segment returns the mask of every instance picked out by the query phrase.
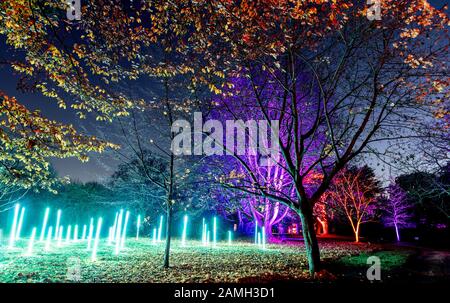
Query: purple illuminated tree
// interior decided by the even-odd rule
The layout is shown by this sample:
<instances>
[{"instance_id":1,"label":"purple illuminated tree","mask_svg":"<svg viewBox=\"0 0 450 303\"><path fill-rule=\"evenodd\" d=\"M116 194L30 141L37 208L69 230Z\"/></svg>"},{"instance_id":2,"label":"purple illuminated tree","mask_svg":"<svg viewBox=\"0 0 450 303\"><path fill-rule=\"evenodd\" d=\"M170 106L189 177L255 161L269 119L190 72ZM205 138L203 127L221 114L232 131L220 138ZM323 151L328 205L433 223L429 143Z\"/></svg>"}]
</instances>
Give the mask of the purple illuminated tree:
<instances>
[{"instance_id":1,"label":"purple illuminated tree","mask_svg":"<svg viewBox=\"0 0 450 303\"><path fill-rule=\"evenodd\" d=\"M407 194L400 186L392 182L387 189L387 195L388 195L384 209L385 213L384 221L386 226L394 227L396 234L397 241L400 241L400 229L411 225L412 214L411 211L411 205L408 203Z\"/></svg>"},{"instance_id":2,"label":"purple illuminated tree","mask_svg":"<svg viewBox=\"0 0 450 303\"><path fill-rule=\"evenodd\" d=\"M223 186L232 189L237 189L246 193L250 196L240 201L240 212L260 226L264 226L268 240L273 242L272 227L282 221L288 214L290 209L299 214L287 201L296 199L297 191L292 173L287 169L290 159L281 156L282 152L294 154L299 151L291 144L299 138L293 132L292 118L293 112L304 114L301 123L296 131L298 135L308 129L312 133L302 139L305 146L302 152L302 165L297 168L301 170L305 194L312 194L320 183L319 179L323 176L317 169L318 163L327 166L333 160L333 155L322 158L324 144L330 143L326 134L326 127L317 124L317 111L320 104L311 104L308 99L315 95L313 91L306 96L298 96L298 102L294 108L286 108L289 97L278 82L272 80L271 75L263 70L257 69L252 71L248 77L238 77L230 79L232 95L226 93L214 99L217 108L212 112L212 117L221 121L230 120L242 120L244 124L241 130L241 136L245 137L246 151L245 155L233 154L234 160L227 159L228 172L224 173ZM250 131L249 120L258 121L263 120L267 121L274 120L280 121L278 138L274 140L277 144L280 142L286 145L284 151L280 151L279 159L268 163L258 149L255 154L251 154L249 144L253 140L261 144L259 135ZM234 142L225 141L224 148L227 152L235 150ZM299 76L297 85L301 88L304 78ZM336 118L330 118L332 122Z\"/></svg>"},{"instance_id":3,"label":"purple illuminated tree","mask_svg":"<svg viewBox=\"0 0 450 303\"><path fill-rule=\"evenodd\" d=\"M241 206L242 212L253 219L254 222L260 226L264 226L267 240L273 243L275 239L272 232L272 227L282 221L289 213L289 208L277 201L274 201L266 197L251 195L248 198L242 201ZM256 163L255 159L248 164L252 165L254 172L261 181L268 186L273 187L277 190L281 190L288 183L289 178L283 175L283 170L278 166L261 167Z\"/></svg>"}]
</instances>

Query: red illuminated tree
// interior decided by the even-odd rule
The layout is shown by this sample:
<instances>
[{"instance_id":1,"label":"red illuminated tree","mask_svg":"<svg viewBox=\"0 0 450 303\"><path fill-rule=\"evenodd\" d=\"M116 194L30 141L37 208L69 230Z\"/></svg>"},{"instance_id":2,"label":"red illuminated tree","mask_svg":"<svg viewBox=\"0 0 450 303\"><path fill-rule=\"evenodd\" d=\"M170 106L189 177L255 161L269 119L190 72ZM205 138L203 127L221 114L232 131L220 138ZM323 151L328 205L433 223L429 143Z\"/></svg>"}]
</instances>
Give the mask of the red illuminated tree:
<instances>
[{"instance_id":1,"label":"red illuminated tree","mask_svg":"<svg viewBox=\"0 0 450 303\"><path fill-rule=\"evenodd\" d=\"M377 200L380 192L380 186L372 170L366 166L362 168L352 168L341 171L334 181L331 191L330 197L332 200L331 204L335 210L346 218L351 226L355 237L355 242L359 242L360 238L361 224L368 222L373 218Z\"/></svg>"}]
</instances>

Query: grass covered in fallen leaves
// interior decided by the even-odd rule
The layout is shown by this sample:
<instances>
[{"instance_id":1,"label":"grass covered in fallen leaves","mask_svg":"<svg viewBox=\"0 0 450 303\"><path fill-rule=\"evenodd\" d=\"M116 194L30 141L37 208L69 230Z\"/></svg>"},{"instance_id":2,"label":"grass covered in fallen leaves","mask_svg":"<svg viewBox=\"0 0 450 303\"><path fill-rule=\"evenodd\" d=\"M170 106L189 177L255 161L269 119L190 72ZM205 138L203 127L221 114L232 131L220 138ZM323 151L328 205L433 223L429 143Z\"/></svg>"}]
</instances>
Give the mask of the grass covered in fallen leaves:
<instances>
[{"instance_id":1,"label":"grass covered in fallen leaves","mask_svg":"<svg viewBox=\"0 0 450 303\"><path fill-rule=\"evenodd\" d=\"M126 248L118 255L114 255L114 247L107 244L105 240L100 241L97 261L91 261L91 252L86 250L86 242L81 242L65 244L61 247L52 246L48 253L44 249L44 243L36 243L33 256L25 256L27 240L19 240L15 248L0 247L0 282L71 282L67 275L69 271L74 269L74 265L79 264L80 282L241 282L255 282L268 280L301 279L309 279L307 268L307 261L304 247L302 243L278 245L268 245L267 249L263 250L252 244L243 242L234 242L230 247L226 242L218 243L216 247L203 247L200 241L188 241L186 247L182 247L180 241L173 241L171 253L171 266L168 270L162 268L164 244L153 245L149 239L143 239L138 241L130 239L126 244ZM361 254L372 249L369 245L327 241L321 244L322 259L326 262Z\"/></svg>"}]
</instances>

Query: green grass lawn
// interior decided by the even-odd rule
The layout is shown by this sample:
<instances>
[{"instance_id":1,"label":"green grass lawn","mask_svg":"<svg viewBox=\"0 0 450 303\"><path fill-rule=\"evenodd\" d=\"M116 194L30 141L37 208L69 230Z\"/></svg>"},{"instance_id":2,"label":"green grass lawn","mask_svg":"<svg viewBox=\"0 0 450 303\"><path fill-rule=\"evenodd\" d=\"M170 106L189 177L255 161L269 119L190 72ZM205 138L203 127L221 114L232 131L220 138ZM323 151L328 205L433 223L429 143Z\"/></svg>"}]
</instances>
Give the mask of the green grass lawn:
<instances>
[{"instance_id":1,"label":"green grass lawn","mask_svg":"<svg viewBox=\"0 0 450 303\"><path fill-rule=\"evenodd\" d=\"M346 266L363 267L367 267L367 259L371 256L377 256L381 261L382 259L383 270L387 270L387 271L395 269L405 264L407 260L411 253L412 252L406 251L377 251L379 252L366 253L362 253L358 255L344 257L339 260L339 262Z\"/></svg>"},{"instance_id":2,"label":"green grass lawn","mask_svg":"<svg viewBox=\"0 0 450 303\"><path fill-rule=\"evenodd\" d=\"M54 246L49 251L45 253L43 243L36 243L33 256L25 256L27 240L19 240L13 250L4 246L0 248L0 282L71 282L67 277L68 269L73 268L73 264L79 263L80 282L217 282L254 282L270 280L298 279L303 280L308 278L306 257L303 245L299 243L292 245L268 245L265 251L252 244L243 242L234 242L230 247L226 242L218 243L216 247L203 247L200 241L188 241L186 247L182 247L178 240L173 241L171 253L171 269L162 269L164 247L163 243L154 246L149 239L138 240L129 239L126 244L126 248L116 257L113 246L108 246L105 240L100 241L97 261L91 261L91 253L86 250L86 243L82 242L66 244L59 248ZM322 258L325 262L334 261L367 252L372 250L373 246L365 244L356 244L345 242L321 242Z\"/></svg>"}]
</instances>

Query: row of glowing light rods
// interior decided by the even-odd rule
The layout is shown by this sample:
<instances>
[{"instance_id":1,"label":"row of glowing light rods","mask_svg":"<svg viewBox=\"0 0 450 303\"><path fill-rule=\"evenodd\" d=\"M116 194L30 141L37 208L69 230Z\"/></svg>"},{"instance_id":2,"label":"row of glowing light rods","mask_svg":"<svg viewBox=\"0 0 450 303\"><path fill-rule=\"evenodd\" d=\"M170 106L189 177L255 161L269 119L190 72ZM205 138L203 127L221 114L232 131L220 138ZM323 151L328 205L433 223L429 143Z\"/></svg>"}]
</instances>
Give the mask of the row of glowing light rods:
<instances>
[{"instance_id":1,"label":"row of glowing light rods","mask_svg":"<svg viewBox=\"0 0 450 303\"><path fill-rule=\"evenodd\" d=\"M53 225L47 228L50 212L50 208L46 208L40 233L39 241L43 243L45 241L44 251L50 251L52 237L57 243L57 247L61 247L63 243L67 244L72 241L77 242L87 240L87 251L92 250L91 258L94 262L97 258L98 245L103 221L101 217L97 219L96 229L94 222L94 217L90 219L89 229L84 224L81 238L79 238L79 232L78 225L74 226L72 239L72 226L68 224L65 239L63 239L64 226L60 225L61 219L61 210L57 211L56 225L53 230ZM130 212L121 210L116 212L113 226L109 227L108 245L114 245L114 253L117 255L124 249ZM20 208L20 204L16 204L14 208L14 217L11 229L9 243L9 248L14 248L15 242L19 239L24 219L25 211L25 207ZM211 230L203 217L202 228L202 242L203 246L209 246L211 241ZM264 226L259 232L257 222L255 228L255 244L265 249L266 245L265 233ZM152 238L152 243L155 244L162 241L162 233L164 216L160 216L159 227L153 229ZM26 255L32 255L37 232L37 228L33 227L31 235L28 244ZM183 225L181 243L182 246L186 246L187 231L188 225L188 215L183 216ZM217 247L217 218L213 217L212 239L213 247ZM140 214L137 218L136 240L139 240L139 235L141 223L141 217ZM228 245L232 245L232 231L228 231Z\"/></svg>"},{"instance_id":2,"label":"row of glowing light rods","mask_svg":"<svg viewBox=\"0 0 450 303\"><path fill-rule=\"evenodd\" d=\"M78 225L74 225L73 235L72 239L72 227L70 224L67 228L65 240L63 238L64 226L60 226L61 214L61 210L58 210L57 215L57 219L55 229L53 226L47 227L50 210L48 207L45 212L39 239L40 242L45 243L44 248L45 251L50 251L52 238L57 242L57 247L61 247L63 243L70 243L72 240L76 242L87 240L87 249L92 251L91 257L94 262L96 260L100 235L102 224L102 217L98 218L95 231L95 237L94 234L94 218L90 219L89 233L86 239L87 230L87 226L83 225L83 231L80 239L78 235ZM20 204L16 204L14 208L14 216L9 239L9 248L12 249L15 245L15 241L19 240L24 219L25 207L20 208ZM37 228L33 226L26 252L26 256L32 256L34 245L36 241ZM19 210L20 212L20 218L19 215Z\"/></svg>"}]
</instances>

